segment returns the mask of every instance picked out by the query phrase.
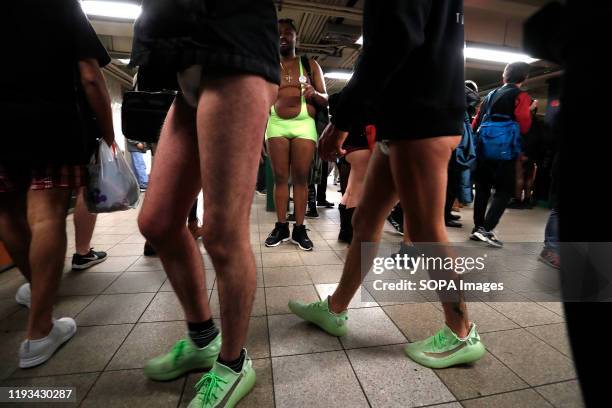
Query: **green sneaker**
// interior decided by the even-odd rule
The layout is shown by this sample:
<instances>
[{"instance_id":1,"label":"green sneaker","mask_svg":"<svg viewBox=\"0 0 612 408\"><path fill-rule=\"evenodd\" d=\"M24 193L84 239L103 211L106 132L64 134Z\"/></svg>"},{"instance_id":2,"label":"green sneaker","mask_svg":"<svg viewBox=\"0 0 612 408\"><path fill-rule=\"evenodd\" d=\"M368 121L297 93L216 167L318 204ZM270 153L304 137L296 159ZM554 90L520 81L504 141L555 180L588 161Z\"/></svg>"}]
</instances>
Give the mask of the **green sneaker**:
<instances>
[{"instance_id":1,"label":"green sneaker","mask_svg":"<svg viewBox=\"0 0 612 408\"><path fill-rule=\"evenodd\" d=\"M254 386L256 381L256 375L252 365L252 360L246 355L241 373L237 373L216 361L210 371L201 378L195 387L197 393L190 403L188 408L232 408L243 398L249 393Z\"/></svg>"},{"instance_id":2,"label":"green sneaker","mask_svg":"<svg viewBox=\"0 0 612 408\"><path fill-rule=\"evenodd\" d=\"M424 340L408 344L405 348L405 352L408 357L420 364L426 367L433 368L445 368L461 364L472 363L484 356L486 350L476 330L476 325L473 324L466 340L460 340L451 329L446 326L434 335Z\"/></svg>"},{"instance_id":3,"label":"green sneaker","mask_svg":"<svg viewBox=\"0 0 612 408\"><path fill-rule=\"evenodd\" d=\"M175 344L169 353L154 358L148 361L144 368L144 372L147 377L153 380L160 381L168 381L173 380L193 370L199 370L208 369L212 367L217 358L221 348L221 333L209 344L199 350L192 341L188 339L181 339Z\"/></svg>"},{"instance_id":4,"label":"green sneaker","mask_svg":"<svg viewBox=\"0 0 612 408\"><path fill-rule=\"evenodd\" d=\"M346 335L348 329L347 324L348 316L348 312L344 311L338 314L334 313L329 310L328 299L308 304L304 304L296 301L290 300L288 304L289 309L297 316L318 326L331 335L340 337Z\"/></svg>"}]
</instances>

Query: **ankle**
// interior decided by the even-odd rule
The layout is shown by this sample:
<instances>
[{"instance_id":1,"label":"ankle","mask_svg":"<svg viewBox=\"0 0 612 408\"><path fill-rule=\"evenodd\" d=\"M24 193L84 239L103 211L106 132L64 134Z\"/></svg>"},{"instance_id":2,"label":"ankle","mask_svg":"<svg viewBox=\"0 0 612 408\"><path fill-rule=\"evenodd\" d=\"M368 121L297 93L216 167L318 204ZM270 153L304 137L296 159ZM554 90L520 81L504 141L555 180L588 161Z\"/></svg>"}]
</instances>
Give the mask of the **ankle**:
<instances>
[{"instance_id":1,"label":"ankle","mask_svg":"<svg viewBox=\"0 0 612 408\"><path fill-rule=\"evenodd\" d=\"M328 299L328 308L330 312L335 314L339 314L347 310L347 306L340 304L335 300L333 295L329 295L327 301Z\"/></svg>"},{"instance_id":2,"label":"ankle","mask_svg":"<svg viewBox=\"0 0 612 408\"><path fill-rule=\"evenodd\" d=\"M49 323L32 328L31 327L28 331L27 339L32 340L36 340L44 338L48 336L53 327L53 323L49 321Z\"/></svg>"}]
</instances>

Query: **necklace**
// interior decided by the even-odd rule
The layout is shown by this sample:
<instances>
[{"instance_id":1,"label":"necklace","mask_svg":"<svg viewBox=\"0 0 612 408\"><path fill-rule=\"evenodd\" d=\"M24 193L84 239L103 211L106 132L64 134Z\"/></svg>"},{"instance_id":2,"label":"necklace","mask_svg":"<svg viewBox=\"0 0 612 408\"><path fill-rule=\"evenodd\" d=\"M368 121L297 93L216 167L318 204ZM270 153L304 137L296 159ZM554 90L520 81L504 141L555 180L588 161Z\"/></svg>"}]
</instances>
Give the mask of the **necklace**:
<instances>
[{"instance_id":1,"label":"necklace","mask_svg":"<svg viewBox=\"0 0 612 408\"><path fill-rule=\"evenodd\" d=\"M286 81L286 82L291 83L292 78L291 73L290 71L286 69L282 61L280 63L283 74L283 76Z\"/></svg>"}]
</instances>

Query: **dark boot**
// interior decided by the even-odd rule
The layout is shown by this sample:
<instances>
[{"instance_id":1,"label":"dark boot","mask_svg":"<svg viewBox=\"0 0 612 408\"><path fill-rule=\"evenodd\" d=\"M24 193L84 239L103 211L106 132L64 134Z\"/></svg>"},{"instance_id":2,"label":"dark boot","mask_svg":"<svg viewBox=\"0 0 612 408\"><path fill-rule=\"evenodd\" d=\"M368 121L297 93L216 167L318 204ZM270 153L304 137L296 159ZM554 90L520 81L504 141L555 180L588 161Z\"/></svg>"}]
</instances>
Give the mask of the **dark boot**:
<instances>
[{"instance_id":1,"label":"dark boot","mask_svg":"<svg viewBox=\"0 0 612 408\"><path fill-rule=\"evenodd\" d=\"M338 208L340 213L340 222L341 222L339 235L338 240L349 244L351 243L353 235L352 218L355 208L347 209L345 205L340 204Z\"/></svg>"}]
</instances>

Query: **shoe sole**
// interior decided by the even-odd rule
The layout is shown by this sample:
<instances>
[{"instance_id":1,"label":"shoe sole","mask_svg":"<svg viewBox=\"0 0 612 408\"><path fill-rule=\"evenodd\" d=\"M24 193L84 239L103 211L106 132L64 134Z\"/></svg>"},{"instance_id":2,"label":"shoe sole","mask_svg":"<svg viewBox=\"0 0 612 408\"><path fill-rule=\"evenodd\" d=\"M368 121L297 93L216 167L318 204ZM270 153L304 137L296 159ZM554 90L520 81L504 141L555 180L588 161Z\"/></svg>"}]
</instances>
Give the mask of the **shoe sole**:
<instances>
[{"instance_id":1,"label":"shoe sole","mask_svg":"<svg viewBox=\"0 0 612 408\"><path fill-rule=\"evenodd\" d=\"M90 268L107 260L108 256L100 259L94 260L93 260L85 264L80 265L74 264L72 264L72 269L75 270L84 270Z\"/></svg>"},{"instance_id":2,"label":"shoe sole","mask_svg":"<svg viewBox=\"0 0 612 408\"><path fill-rule=\"evenodd\" d=\"M77 331L77 327L75 326L73 331L65 335L56 347L51 350L43 355L42 355L27 359L21 359L20 357L19 366L21 368L31 368L42 364L49 360L57 351L61 347L67 342L75 335Z\"/></svg>"},{"instance_id":3,"label":"shoe sole","mask_svg":"<svg viewBox=\"0 0 612 408\"><path fill-rule=\"evenodd\" d=\"M264 243L265 246L268 247L274 247L278 246L282 243L287 241L291 238L287 238L283 239L277 243L273 244Z\"/></svg>"},{"instance_id":4,"label":"shoe sole","mask_svg":"<svg viewBox=\"0 0 612 408\"><path fill-rule=\"evenodd\" d=\"M296 240L291 239L291 242L299 247L301 250L306 251L312 251L314 247L309 248L305 248L300 245L299 242L295 241Z\"/></svg>"}]
</instances>

